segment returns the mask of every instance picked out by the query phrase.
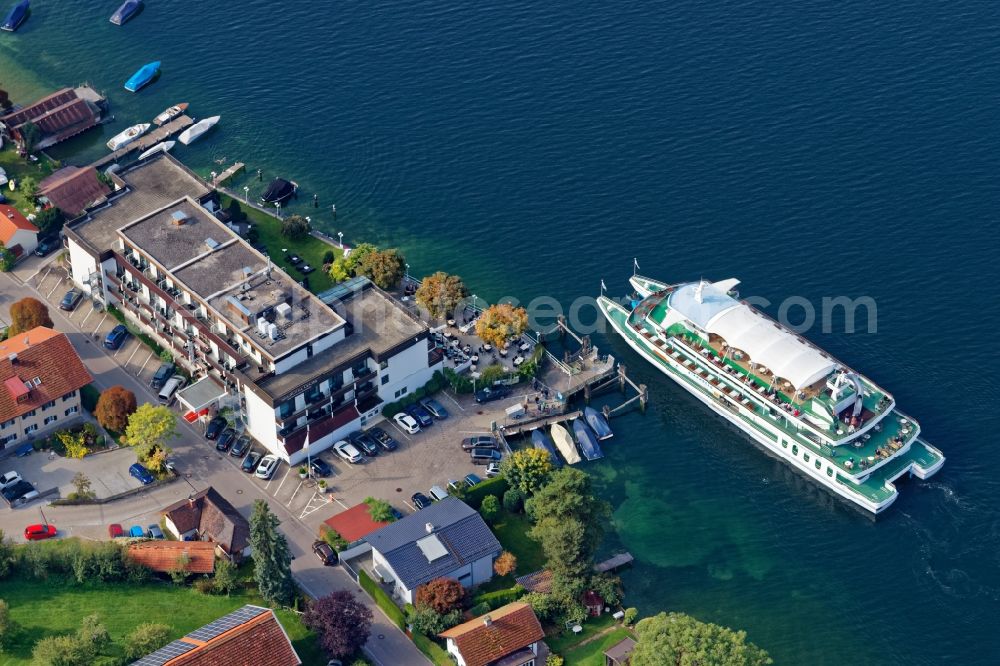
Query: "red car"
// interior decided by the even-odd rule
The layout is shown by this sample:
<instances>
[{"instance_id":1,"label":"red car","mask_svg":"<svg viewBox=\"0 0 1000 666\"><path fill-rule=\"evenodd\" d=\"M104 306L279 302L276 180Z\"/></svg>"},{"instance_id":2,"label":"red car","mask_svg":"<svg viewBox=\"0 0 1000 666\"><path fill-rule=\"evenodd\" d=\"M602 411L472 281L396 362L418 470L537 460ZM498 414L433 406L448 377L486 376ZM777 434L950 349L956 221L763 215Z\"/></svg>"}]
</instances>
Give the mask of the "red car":
<instances>
[{"instance_id":1,"label":"red car","mask_svg":"<svg viewBox=\"0 0 1000 666\"><path fill-rule=\"evenodd\" d=\"M26 527L24 531L24 538L29 541L34 540L42 540L53 537L57 534L57 529L54 525L48 524L37 524Z\"/></svg>"},{"instance_id":2,"label":"red car","mask_svg":"<svg viewBox=\"0 0 1000 666\"><path fill-rule=\"evenodd\" d=\"M113 539L118 538L125 536L124 531L121 525L116 523L108 526L109 537Z\"/></svg>"}]
</instances>

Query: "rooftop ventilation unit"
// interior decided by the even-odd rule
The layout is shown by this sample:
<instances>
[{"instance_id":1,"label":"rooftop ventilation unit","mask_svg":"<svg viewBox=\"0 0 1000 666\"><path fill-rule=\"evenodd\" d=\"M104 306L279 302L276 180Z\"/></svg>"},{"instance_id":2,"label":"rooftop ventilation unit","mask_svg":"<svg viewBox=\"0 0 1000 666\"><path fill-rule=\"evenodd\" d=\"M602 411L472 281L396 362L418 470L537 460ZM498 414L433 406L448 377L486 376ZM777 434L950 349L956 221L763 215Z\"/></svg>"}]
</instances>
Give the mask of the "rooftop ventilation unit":
<instances>
[{"instance_id":1,"label":"rooftop ventilation unit","mask_svg":"<svg viewBox=\"0 0 1000 666\"><path fill-rule=\"evenodd\" d=\"M268 335L271 341L277 341L279 336L279 331L277 325L273 323L268 325Z\"/></svg>"},{"instance_id":2,"label":"rooftop ventilation unit","mask_svg":"<svg viewBox=\"0 0 1000 666\"><path fill-rule=\"evenodd\" d=\"M178 226L183 226L186 222L187 217L186 213L181 211L177 211L171 214L171 221L173 225Z\"/></svg>"},{"instance_id":3,"label":"rooftop ventilation unit","mask_svg":"<svg viewBox=\"0 0 1000 666\"><path fill-rule=\"evenodd\" d=\"M266 319L261 317L257 319L257 330L260 335L266 335L268 331L268 323Z\"/></svg>"},{"instance_id":4,"label":"rooftop ventilation unit","mask_svg":"<svg viewBox=\"0 0 1000 666\"><path fill-rule=\"evenodd\" d=\"M286 303L279 303L275 308L277 314L287 320L292 320L292 308Z\"/></svg>"}]
</instances>

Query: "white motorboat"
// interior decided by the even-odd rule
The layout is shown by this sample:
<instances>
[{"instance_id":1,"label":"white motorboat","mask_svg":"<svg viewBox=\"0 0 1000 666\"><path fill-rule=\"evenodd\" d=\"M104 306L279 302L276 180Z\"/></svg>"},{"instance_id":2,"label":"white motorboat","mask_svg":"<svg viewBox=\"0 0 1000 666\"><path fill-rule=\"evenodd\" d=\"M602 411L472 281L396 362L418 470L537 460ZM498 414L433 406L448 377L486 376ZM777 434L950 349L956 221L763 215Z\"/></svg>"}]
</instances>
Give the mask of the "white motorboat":
<instances>
[{"instance_id":1,"label":"white motorboat","mask_svg":"<svg viewBox=\"0 0 1000 666\"><path fill-rule=\"evenodd\" d=\"M144 134L152 126L147 123L143 123L132 126L111 138L107 143L108 148L112 151L116 151L134 141Z\"/></svg>"},{"instance_id":2,"label":"white motorboat","mask_svg":"<svg viewBox=\"0 0 1000 666\"><path fill-rule=\"evenodd\" d=\"M168 152L176 145L176 141L165 141L157 144L139 155L138 160L143 160L161 152Z\"/></svg>"},{"instance_id":3,"label":"white motorboat","mask_svg":"<svg viewBox=\"0 0 1000 666\"><path fill-rule=\"evenodd\" d=\"M581 462L581 457L578 452L572 437L567 429L560 424L555 423L550 426L550 434L558 450L566 460L568 464L575 464Z\"/></svg>"},{"instance_id":4,"label":"white motorboat","mask_svg":"<svg viewBox=\"0 0 1000 666\"><path fill-rule=\"evenodd\" d=\"M182 103L170 107L159 114L153 120L154 124L161 126L179 116L186 111L189 105L188 103Z\"/></svg>"},{"instance_id":5,"label":"white motorboat","mask_svg":"<svg viewBox=\"0 0 1000 666\"><path fill-rule=\"evenodd\" d=\"M213 116L200 121L185 130L178 136L178 140L185 145L188 145L199 138L217 124L222 116Z\"/></svg>"}]
</instances>

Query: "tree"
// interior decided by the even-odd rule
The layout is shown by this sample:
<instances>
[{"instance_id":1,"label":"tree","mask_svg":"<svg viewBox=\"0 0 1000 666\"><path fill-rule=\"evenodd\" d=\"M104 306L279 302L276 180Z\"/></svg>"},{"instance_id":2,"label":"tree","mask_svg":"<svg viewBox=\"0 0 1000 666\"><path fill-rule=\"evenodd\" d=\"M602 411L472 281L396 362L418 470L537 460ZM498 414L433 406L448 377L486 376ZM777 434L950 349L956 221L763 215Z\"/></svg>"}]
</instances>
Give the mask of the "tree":
<instances>
[{"instance_id":1,"label":"tree","mask_svg":"<svg viewBox=\"0 0 1000 666\"><path fill-rule=\"evenodd\" d=\"M453 312L468 292L460 277L439 271L423 279L421 284L415 293L415 301L430 312L431 318L442 319L448 314Z\"/></svg>"},{"instance_id":2,"label":"tree","mask_svg":"<svg viewBox=\"0 0 1000 666\"><path fill-rule=\"evenodd\" d=\"M129 418L122 440L125 444L134 447L140 460L148 460L158 449L165 452L170 453L166 443L177 435L175 414L166 406L144 403L137 408Z\"/></svg>"},{"instance_id":3,"label":"tree","mask_svg":"<svg viewBox=\"0 0 1000 666\"><path fill-rule=\"evenodd\" d=\"M339 590L310 603L303 617L303 624L316 633L320 646L331 658L343 658L352 655L362 647L368 638L373 615L369 608L357 600L354 594L346 590Z\"/></svg>"},{"instance_id":4,"label":"tree","mask_svg":"<svg viewBox=\"0 0 1000 666\"><path fill-rule=\"evenodd\" d=\"M518 513L522 510L525 498L525 494L520 490L516 488L511 488L504 493L502 501L504 510L510 513Z\"/></svg>"},{"instance_id":5,"label":"tree","mask_svg":"<svg viewBox=\"0 0 1000 666\"><path fill-rule=\"evenodd\" d=\"M462 615L460 610L456 609L440 615L430 607L418 608L408 607L407 612L407 621L416 632L429 636L435 636L460 622Z\"/></svg>"},{"instance_id":6,"label":"tree","mask_svg":"<svg viewBox=\"0 0 1000 666\"><path fill-rule=\"evenodd\" d=\"M170 642L169 638L172 630L169 625L158 623L142 623L125 637L123 645L125 656L128 660L137 660L159 649Z\"/></svg>"},{"instance_id":7,"label":"tree","mask_svg":"<svg viewBox=\"0 0 1000 666\"><path fill-rule=\"evenodd\" d=\"M517 557L508 551L503 551L494 562L494 571L499 576L505 576L511 574L516 570L517 564Z\"/></svg>"},{"instance_id":8,"label":"tree","mask_svg":"<svg viewBox=\"0 0 1000 666\"><path fill-rule=\"evenodd\" d=\"M32 655L34 666L92 666L97 656L102 654L111 644L110 635L96 614L84 617L79 630L73 635L51 636L42 639L35 644Z\"/></svg>"},{"instance_id":9,"label":"tree","mask_svg":"<svg viewBox=\"0 0 1000 666\"><path fill-rule=\"evenodd\" d=\"M217 561L214 573L213 588L216 593L229 595L239 587L238 569L229 559L222 558Z\"/></svg>"},{"instance_id":10,"label":"tree","mask_svg":"<svg viewBox=\"0 0 1000 666\"><path fill-rule=\"evenodd\" d=\"M339 257L331 264L330 271L330 275L335 281L340 282L356 275L357 268L361 261L369 254L379 250L375 245L368 243L362 243L352 249L346 254Z\"/></svg>"},{"instance_id":11,"label":"tree","mask_svg":"<svg viewBox=\"0 0 1000 666\"><path fill-rule=\"evenodd\" d=\"M60 208L56 207L49 207L38 213L32 223L38 228L41 235L53 235L63 227L66 218Z\"/></svg>"},{"instance_id":12,"label":"tree","mask_svg":"<svg viewBox=\"0 0 1000 666\"><path fill-rule=\"evenodd\" d=\"M503 303L489 306L476 321L476 333L483 341L496 347L501 347L511 337L519 335L526 330L528 322L527 311L522 307L515 307L508 303Z\"/></svg>"},{"instance_id":13,"label":"tree","mask_svg":"<svg viewBox=\"0 0 1000 666\"><path fill-rule=\"evenodd\" d=\"M255 577L261 597L270 604L290 604L296 596L296 590L290 571L291 556L286 538L278 529L281 521L272 513L264 500L255 500L250 520L250 542L254 564Z\"/></svg>"},{"instance_id":14,"label":"tree","mask_svg":"<svg viewBox=\"0 0 1000 666\"><path fill-rule=\"evenodd\" d=\"M66 457L73 459L81 459L87 455L90 451L86 438L85 432L81 430L76 432L68 430L57 431L55 436L62 445L64 449Z\"/></svg>"},{"instance_id":15,"label":"tree","mask_svg":"<svg viewBox=\"0 0 1000 666\"><path fill-rule=\"evenodd\" d=\"M8 331L10 337L30 330L39 326L52 327L53 323L49 315L48 309L44 303L32 297L25 297L13 303L10 307L10 323Z\"/></svg>"},{"instance_id":16,"label":"tree","mask_svg":"<svg viewBox=\"0 0 1000 666\"><path fill-rule=\"evenodd\" d=\"M37 142L41 136L41 132L37 125L32 121L28 121L22 125L19 131L21 135L24 151L28 153L32 152Z\"/></svg>"},{"instance_id":17,"label":"tree","mask_svg":"<svg viewBox=\"0 0 1000 666\"><path fill-rule=\"evenodd\" d=\"M171 448L161 448L157 447L144 459L144 463L147 468L154 473L160 474L166 471L166 465Z\"/></svg>"},{"instance_id":18,"label":"tree","mask_svg":"<svg viewBox=\"0 0 1000 666\"><path fill-rule=\"evenodd\" d=\"M101 393L94 411L94 415L100 425L108 430L118 433L125 431L129 418L137 409L136 397L133 393L122 386L117 385L109 388Z\"/></svg>"},{"instance_id":19,"label":"tree","mask_svg":"<svg viewBox=\"0 0 1000 666\"><path fill-rule=\"evenodd\" d=\"M281 234L285 237L293 240L301 238L309 234L311 230L310 222L305 218L299 215L291 215L282 220L281 230Z\"/></svg>"},{"instance_id":20,"label":"tree","mask_svg":"<svg viewBox=\"0 0 1000 666\"><path fill-rule=\"evenodd\" d=\"M545 666L564 666L565 662L563 657L559 655L550 653L546 659Z\"/></svg>"},{"instance_id":21,"label":"tree","mask_svg":"<svg viewBox=\"0 0 1000 666\"><path fill-rule=\"evenodd\" d=\"M484 520L491 523L498 516L500 508L500 503L496 495L491 494L483 498L480 505L480 513Z\"/></svg>"},{"instance_id":22,"label":"tree","mask_svg":"<svg viewBox=\"0 0 1000 666\"><path fill-rule=\"evenodd\" d=\"M405 260L397 249L388 249L368 253L359 262L356 269L356 274L365 276L382 289L391 289L396 287L405 274Z\"/></svg>"},{"instance_id":23,"label":"tree","mask_svg":"<svg viewBox=\"0 0 1000 666\"><path fill-rule=\"evenodd\" d=\"M624 610L622 620L625 625L632 625L635 621L638 616L638 609L634 607L629 607Z\"/></svg>"},{"instance_id":24,"label":"tree","mask_svg":"<svg viewBox=\"0 0 1000 666\"><path fill-rule=\"evenodd\" d=\"M415 605L418 609L429 608L441 615L460 608L465 598L465 589L459 581L449 578L441 577L432 580L425 584L418 587L416 592Z\"/></svg>"},{"instance_id":25,"label":"tree","mask_svg":"<svg viewBox=\"0 0 1000 666\"><path fill-rule=\"evenodd\" d=\"M549 480L554 468L550 457L547 451L535 448L517 450L501 462L501 474L508 482L510 486L528 495L533 494Z\"/></svg>"},{"instance_id":26,"label":"tree","mask_svg":"<svg viewBox=\"0 0 1000 666\"><path fill-rule=\"evenodd\" d=\"M173 567L168 572L168 574L175 585L183 585L187 581L189 574L190 557L186 552L178 556Z\"/></svg>"},{"instance_id":27,"label":"tree","mask_svg":"<svg viewBox=\"0 0 1000 666\"><path fill-rule=\"evenodd\" d=\"M10 617L9 606L6 601L0 599L0 654L2 654L6 644L10 641L15 629L15 625Z\"/></svg>"},{"instance_id":28,"label":"tree","mask_svg":"<svg viewBox=\"0 0 1000 666\"><path fill-rule=\"evenodd\" d=\"M0 271L7 272L12 271L15 265L16 265L17 257L12 251L5 247L0 246Z\"/></svg>"},{"instance_id":29,"label":"tree","mask_svg":"<svg viewBox=\"0 0 1000 666\"><path fill-rule=\"evenodd\" d=\"M93 498L95 494L92 489L92 484L88 477L83 472L77 472L73 477L71 482L75 489L74 495L79 499L86 499Z\"/></svg>"},{"instance_id":30,"label":"tree","mask_svg":"<svg viewBox=\"0 0 1000 666\"><path fill-rule=\"evenodd\" d=\"M396 519L393 514L391 505L387 501L368 496L363 502L368 505L368 512L371 519L376 522L392 522Z\"/></svg>"},{"instance_id":31,"label":"tree","mask_svg":"<svg viewBox=\"0 0 1000 666\"><path fill-rule=\"evenodd\" d=\"M746 632L736 631L710 623L704 623L682 613L660 613L655 616L643 619L636 626L637 643L631 655L631 666L657 666L668 663L680 666L696 666L710 663L714 666L761 666L774 663L767 652L752 643L746 642Z\"/></svg>"},{"instance_id":32,"label":"tree","mask_svg":"<svg viewBox=\"0 0 1000 666\"><path fill-rule=\"evenodd\" d=\"M10 540L6 538L3 530L0 530L0 579L5 578L10 572L13 567L15 554L14 548Z\"/></svg>"},{"instance_id":33,"label":"tree","mask_svg":"<svg viewBox=\"0 0 1000 666\"><path fill-rule=\"evenodd\" d=\"M18 188L21 193L28 197L33 199L36 196L38 188L38 184L36 179L30 176L25 176L20 182Z\"/></svg>"}]
</instances>

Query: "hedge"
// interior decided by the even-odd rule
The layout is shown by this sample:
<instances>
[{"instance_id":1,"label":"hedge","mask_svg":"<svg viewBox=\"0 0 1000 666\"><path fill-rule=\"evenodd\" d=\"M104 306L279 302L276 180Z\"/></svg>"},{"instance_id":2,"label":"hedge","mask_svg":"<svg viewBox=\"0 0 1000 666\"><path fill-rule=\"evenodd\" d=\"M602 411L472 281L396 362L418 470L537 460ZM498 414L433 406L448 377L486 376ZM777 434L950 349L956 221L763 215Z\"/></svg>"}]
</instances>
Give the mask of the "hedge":
<instances>
[{"instance_id":1,"label":"hedge","mask_svg":"<svg viewBox=\"0 0 1000 666\"><path fill-rule=\"evenodd\" d=\"M430 380L423 386L416 389L398 401L387 403L382 407L382 415L387 418L391 418L409 406L428 396L435 394L443 388L445 384L445 377L440 371L436 371Z\"/></svg>"},{"instance_id":2,"label":"hedge","mask_svg":"<svg viewBox=\"0 0 1000 666\"><path fill-rule=\"evenodd\" d=\"M359 570L359 582L361 586L374 600L379 608L388 616L391 621L395 622L400 629L405 630L406 623L404 615L402 611L392 600L388 595L364 570Z\"/></svg>"},{"instance_id":3,"label":"hedge","mask_svg":"<svg viewBox=\"0 0 1000 666\"><path fill-rule=\"evenodd\" d=\"M475 607L488 606L491 611L518 600L526 593L525 588L518 584L511 588L498 590L481 594L474 597L473 602Z\"/></svg>"},{"instance_id":4,"label":"hedge","mask_svg":"<svg viewBox=\"0 0 1000 666\"><path fill-rule=\"evenodd\" d=\"M81 395L81 403L83 408L92 414L95 409L100 396L100 392L96 387L90 384L84 386L80 389Z\"/></svg>"},{"instance_id":5,"label":"hedge","mask_svg":"<svg viewBox=\"0 0 1000 666\"><path fill-rule=\"evenodd\" d=\"M455 663L444 649L430 638L418 632L412 632L412 638L413 642L417 647L431 662L437 666L454 666Z\"/></svg>"},{"instance_id":6,"label":"hedge","mask_svg":"<svg viewBox=\"0 0 1000 666\"><path fill-rule=\"evenodd\" d=\"M465 490L463 498L464 502L478 510L483 499L488 495L495 495L499 501L510 486L505 478L499 476L491 479L487 479L472 487Z\"/></svg>"}]
</instances>

